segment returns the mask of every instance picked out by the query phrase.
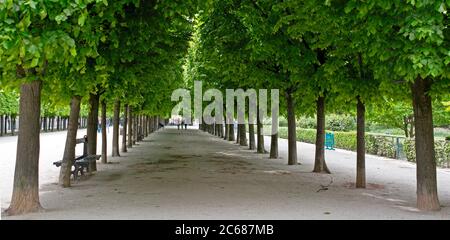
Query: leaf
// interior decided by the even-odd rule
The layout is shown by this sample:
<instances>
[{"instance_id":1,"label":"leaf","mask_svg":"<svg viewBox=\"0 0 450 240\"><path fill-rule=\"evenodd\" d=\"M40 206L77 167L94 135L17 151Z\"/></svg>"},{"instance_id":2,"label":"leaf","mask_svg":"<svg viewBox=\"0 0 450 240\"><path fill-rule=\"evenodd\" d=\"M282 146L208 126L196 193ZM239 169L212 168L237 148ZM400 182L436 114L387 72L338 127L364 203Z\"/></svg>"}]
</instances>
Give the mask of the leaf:
<instances>
[{"instance_id":1,"label":"leaf","mask_svg":"<svg viewBox=\"0 0 450 240\"><path fill-rule=\"evenodd\" d=\"M36 67L38 65L39 59L40 58L33 58L32 62L31 63L30 67Z\"/></svg>"},{"instance_id":2,"label":"leaf","mask_svg":"<svg viewBox=\"0 0 450 240\"><path fill-rule=\"evenodd\" d=\"M86 13L84 13L80 15L78 19L78 25L80 26L84 26L86 18Z\"/></svg>"},{"instance_id":3,"label":"leaf","mask_svg":"<svg viewBox=\"0 0 450 240\"><path fill-rule=\"evenodd\" d=\"M76 55L77 57L77 53L75 48L71 48L70 50L70 54L75 57Z\"/></svg>"},{"instance_id":4,"label":"leaf","mask_svg":"<svg viewBox=\"0 0 450 240\"><path fill-rule=\"evenodd\" d=\"M41 18L42 21L44 18L46 18L47 14L46 10L44 9L42 9L39 14Z\"/></svg>"}]
</instances>

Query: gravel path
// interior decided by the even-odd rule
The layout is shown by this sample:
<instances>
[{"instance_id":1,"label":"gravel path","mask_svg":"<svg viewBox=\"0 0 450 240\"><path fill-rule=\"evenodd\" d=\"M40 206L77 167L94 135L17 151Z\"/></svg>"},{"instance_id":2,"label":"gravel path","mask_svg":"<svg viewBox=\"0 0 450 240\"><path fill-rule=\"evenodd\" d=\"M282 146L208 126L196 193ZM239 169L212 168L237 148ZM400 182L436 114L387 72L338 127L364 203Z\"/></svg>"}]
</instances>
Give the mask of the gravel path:
<instances>
[{"instance_id":1,"label":"gravel path","mask_svg":"<svg viewBox=\"0 0 450 240\"><path fill-rule=\"evenodd\" d=\"M299 160L303 165L291 166L286 165L287 141L280 138L279 143L281 159L268 159L268 154L257 154L235 144L196 130L179 130L167 128L150 136L121 157L109 159L114 163L103 165L99 163L99 171L94 175L77 183L70 189L61 189L51 181L43 182L43 174L56 179L57 171L41 168L41 184L41 202L46 210L44 212L4 218L9 219L266 219L450 219L450 170L438 169L439 192L441 203L444 207L440 212L420 212L415 209L415 165L401 161L367 155L367 189L354 189L352 185L355 173L355 153L339 150L326 152L327 163L333 175L311 173L314 154L314 145L298 143ZM1 172L2 202L4 182L11 174ZM8 158L2 158L2 167L12 163L11 153ZM8 149L5 139L0 139L0 150ZM64 144L60 145L54 144L52 149L60 148ZM270 141L266 137L266 146L268 150Z\"/></svg>"}]
</instances>

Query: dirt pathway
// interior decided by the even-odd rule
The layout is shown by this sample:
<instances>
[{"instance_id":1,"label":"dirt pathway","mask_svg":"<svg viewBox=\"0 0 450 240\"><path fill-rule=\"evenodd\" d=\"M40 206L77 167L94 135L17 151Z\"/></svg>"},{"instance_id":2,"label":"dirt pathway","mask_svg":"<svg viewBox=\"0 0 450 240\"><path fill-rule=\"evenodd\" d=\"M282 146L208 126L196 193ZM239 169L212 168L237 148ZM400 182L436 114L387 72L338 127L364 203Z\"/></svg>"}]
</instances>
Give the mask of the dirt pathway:
<instances>
[{"instance_id":1,"label":"dirt pathway","mask_svg":"<svg viewBox=\"0 0 450 240\"><path fill-rule=\"evenodd\" d=\"M371 219L450 219L450 207L444 207L441 212L429 213L417 212L414 208L414 192L409 191L416 183L409 181L408 189L404 190L402 184L395 184L396 175L386 181L393 184L371 184L369 189L361 190L354 189L348 184L352 179L352 169L338 168L334 175L311 174L309 164L294 166L287 166L284 159L270 160L267 154L261 155L197 130L185 130L167 129L153 134L120 158L111 158L113 164L99 165L99 172L89 178L76 183L72 188L62 189L52 183L43 186L41 192L41 203L47 209L43 212L15 217L5 217L9 219L203 219ZM386 161L387 167L402 169L397 165ZM339 163L334 162L329 165L334 166Z\"/></svg>"}]
</instances>

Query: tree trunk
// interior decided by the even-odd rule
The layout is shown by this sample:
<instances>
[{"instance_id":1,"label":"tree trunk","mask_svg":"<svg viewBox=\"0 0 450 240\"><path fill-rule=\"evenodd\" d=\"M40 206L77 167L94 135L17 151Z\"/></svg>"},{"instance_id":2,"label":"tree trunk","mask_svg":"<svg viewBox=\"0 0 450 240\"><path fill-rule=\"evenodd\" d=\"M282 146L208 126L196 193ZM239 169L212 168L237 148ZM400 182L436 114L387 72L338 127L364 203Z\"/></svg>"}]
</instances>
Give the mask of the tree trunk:
<instances>
[{"instance_id":1,"label":"tree trunk","mask_svg":"<svg viewBox=\"0 0 450 240\"><path fill-rule=\"evenodd\" d=\"M134 115L133 118L133 124L132 128L133 130L132 140L132 144L135 145L136 143L138 133L137 124L138 119L136 115Z\"/></svg>"},{"instance_id":2,"label":"tree trunk","mask_svg":"<svg viewBox=\"0 0 450 240\"><path fill-rule=\"evenodd\" d=\"M123 152L127 152L127 133L128 115L129 108L128 104L125 104L124 109L124 119L122 131L123 135L122 136L122 147L121 151Z\"/></svg>"},{"instance_id":3,"label":"tree trunk","mask_svg":"<svg viewBox=\"0 0 450 240\"><path fill-rule=\"evenodd\" d=\"M148 137L148 116L144 116L143 118L144 124L144 128L143 126L144 132L144 137Z\"/></svg>"},{"instance_id":4,"label":"tree trunk","mask_svg":"<svg viewBox=\"0 0 450 240\"><path fill-rule=\"evenodd\" d=\"M246 125L244 124L239 124L239 129L240 127L239 133L240 137L239 138L239 142L241 146L248 146L247 139L246 134L247 136L246 129Z\"/></svg>"},{"instance_id":5,"label":"tree trunk","mask_svg":"<svg viewBox=\"0 0 450 240\"><path fill-rule=\"evenodd\" d=\"M271 135L271 143L270 154L269 158L273 159L277 159L278 157L278 133Z\"/></svg>"},{"instance_id":6,"label":"tree trunk","mask_svg":"<svg viewBox=\"0 0 450 240\"><path fill-rule=\"evenodd\" d=\"M255 150L256 148L255 142L255 138L254 125L256 124L249 124L249 149L251 150Z\"/></svg>"},{"instance_id":7,"label":"tree trunk","mask_svg":"<svg viewBox=\"0 0 450 240\"><path fill-rule=\"evenodd\" d=\"M225 123L225 129L224 140L227 140L228 139L229 131L229 124Z\"/></svg>"},{"instance_id":8,"label":"tree trunk","mask_svg":"<svg viewBox=\"0 0 450 240\"><path fill-rule=\"evenodd\" d=\"M102 149L101 162L104 164L108 163L107 162L107 128L106 119L107 121L106 114L106 102L104 98L101 102L101 119L102 137Z\"/></svg>"},{"instance_id":9,"label":"tree trunk","mask_svg":"<svg viewBox=\"0 0 450 240\"><path fill-rule=\"evenodd\" d=\"M16 118L15 116L11 116L11 136L14 136L15 135L16 123Z\"/></svg>"},{"instance_id":10,"label":"tree trunk","mask_svg":"<svg viewBox=\"0 0 450 240\"><path fill-rule=\"evenodd\" d=\"M410 138L414 138L415 136L415 131L414 133L415 126L415 122L413 118L410 123L410 129L409 136Z\"/></svg>"},{"instance_id":11,"label":"tree trunk","mask_svg":"<svg viewBox=\"0 0 450 240\"><path fill-rule=\"evenodd\" d=\"M128 148L132 148L133 142L133 122L132 107L128 106L128 138Z\"/></svg>"},{"instance_id":12,"label":"tree trunk","mask_svg":"<svg viewBox=\"0 0 450 240\"><path fill-rule=\"evenodd\" d=\"M236 131L237 129L236 138L236 143L239 144L240 142L240 138L241 136L240 131L241 129L240 124L237 124L237 127Z\"/></svg>"},{"instance_id":13,"label":"tree trunk","mask_svg":"<svg viewBox=\"0 0 450 240\"><path fill-rule=\"evenodd\" d=\"M70 187L71 170L75 156L76 141L78 126L78 119L80 111L81 96L73 96L71 100L70 109L69 125L67 133L64 153L61 166L60 168L59 183L62 187Z\"/></svg>"},{"instance_id":14,"label":"tree trunk","mask_svg":"<svg viewBox=\"0 0 450 240\"><path fill-rule=\"evenodd\" d=\"M112 149L112 155L113 157L117 157L120 156L119 149L119 131L120 111L120 101L118 100L116 100L114 104L113 123L113 130Z\"/></svg>"},{"instance_id":15,"label":"tree trunk","mask_svg":"<svg viewBox=\"0 0 450 240\"><path fill-rule=\"evenodd\" d=\"M52 133L54 130L54 122L55 118L53 117L51 117L50 120L51 129L50 130Z\"/></svg>"},{"instance_id":16,"label":"tree trunk","mask_svg":"<svg viewBox=\"0 0 450 240\"><path fill-rule=\"evenodd\" d=\"M321 96L319 96L316 103L317 105L317 123L316 140L315 147L316 145L315 158L314 168L313 172L320 173L331 173L328 168L325 161L325 148L324 144L325 140L325 97Z\"/></svg>"},{"instance_id":17,"label":"tree trunk","mask_svg":"<svg viewBox=\"0 0 450 240\"><path fill-rule=\"evenodd\" d=\"M357 165L356 184L356 188L364 188L366 187L365 164L365 107L364 103L362 103L359 96L357 98Z\"/></svg>"},{"instance_id":18,"label":"tree trunk","mask_svg":"<svg viewBox=\"0 0 450 240\"><path fill-rule=\"evenodd\" d=\"M403 126L402 131L403 129L406 138L409 138L408 126L409 122L408 124L408 119L405 115L403 118Z\"/></svg>"},{"instance_id":19,"label":"tree trunk","mask_svg":"<svg viewBox=\"0 0 450 240\"><path fill-rule=\"evenodd\" d=\"M149 120L150 122L150 134L154 132L155 131L154 120L152 116L151 115Z\"/></svg>"},{"instance_id":20,"label":"tree trunk","mask_svg":"<svg viewBox=\"0 0 450 240\"><path fill-rule=\"evenodd\" d=\"M44 123L44 130L46 133L48 129L47 124L48 120L47 122L47 117L44 117L44 121L43 119Z\"/></svg>"},{"instance_id":21,"label":"tree trunk","mask_svg":"<svg viewBox=\"0 0 450 240\"><path fill-rule=\"evenodd\" d=\"M96 155L97 153L97 135L98 121L99 99L99 95L90 93L89 98L89 102L90 108L89 108L87 132L88 142L87 147L88 145L88 155ZM94 172L97 170L96 165L96 161L91 161L89 166L89 170L90 172Z\"/></svg>"},{"instance_id":22,"label":"tree trunk","mask_svg":"<svg viewBox=\"0 0 450 240\"><path fill-rule=\"evenodd\" d=\"M431 88L432 82L430 79L423 79L419 76L412 86L414 118L415 134L416 164L417 163L416 171L417 177L417 207L422 210L440 210L440 205L437 190L436 169L436 165L434 143L433 123L432 112L432 100L429 94Z\"/></svg>"},{"instance_id":23,"label":"tree trunk","mask_svg":"<svg viewBox=\"0 0 450 240\"><path fill-rule=\"evenodd\" d=\"M234 141L235 139L234 128L234 124L229 124L229 130L228 137L228 141Z\"/></svg>"},{"instance_id":24,"label":"tree trunk","mask_svg":"<svg viewBox=\"0 0 450 240\"><path fill-rule=\"evenodd\" d=\"M264 146L264 135L262 134L263 128L262 122L259 115L259 108L258 106L257 113L257 153L267 153Z\"/></svg>"},{"instance_id":25,"label":"tree trunk","mask_svg":"<svg viewBox=\"0 0 450 240\"><path fill-rule=\"evenodd\" d=\"M3 136L3 130L4 124L3 126L4 120L3 115L0 115L0 136Z\"/></svg>"},{"instance_id":26,"label":"tree trunk","mask_svg":"<svg viewBox=\"0 0 450 240\"><path fill-rule=\"evenodd\" d=\"M294 165L298 164L297 157L296 126L295 117L295 106L294 101L292 95L289 91L286 95L287 106L288 118L288 165Z\"/></svg>"},{"instance_id":27,"label":"tree trunk","mask_svg":"<svg viewBox=\"0 0 450 240\"><path fill-rule=\"evenodd\" d=\"M20 109L21 129L18 136L14 181L12 197L10 207L6 210L6 214L13 215L31 212L38 211L42 208L39 201L39 162L40 140L39 136L40 132L40 110L42 82L38 80L21 84L20 99Z\"/></svg>"}]
</instances>

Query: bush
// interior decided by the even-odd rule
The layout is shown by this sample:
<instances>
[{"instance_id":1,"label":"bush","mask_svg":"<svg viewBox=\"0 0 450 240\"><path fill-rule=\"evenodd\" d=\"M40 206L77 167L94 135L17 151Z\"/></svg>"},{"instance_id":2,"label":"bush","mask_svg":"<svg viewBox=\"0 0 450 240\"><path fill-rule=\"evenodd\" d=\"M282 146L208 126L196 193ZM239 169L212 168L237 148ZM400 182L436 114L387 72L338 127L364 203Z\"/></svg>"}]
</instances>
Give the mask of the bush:
<instances>
[{"instance_id":1,"label":"bush","mask_svg":"<svg viewBox=\"0 0 450 240\"><path fill-rule=\"evenodd\" d=\"M332 131L352 131L356 130L356 121L354 117L353 116L345 115L329 114L331 115L326 115L325 122L326 120L326 129ZM317 119L314 117L300 117L296 122L297 128L311 129L315 129L317 125ZM280 122L280 126L282 126L281 124Z\"/></svg>"},{"instance_id":2,"label":"bush","mask_svg":"<svg viewBox=\"0 0 450 240\"><path fill-rule=\"evenodd\" d=\"M387 157L392 158L396 158L396 149L395 138L387 136L378 135L366 134L366 152L370 154Z\"/></svg>"},{"instance_id":3,"label":"bush","mask_svg":"<svg viewBox=\"0 0 450 240\"><path fill-rule=\"evenodd\" d=\"M352 131L356 130L356 121L355 117L347 115L340 115L332 114L326 116L326 129L332 131Z\"/></svg>"},{"instance_id":4,"label":"bush","mask_svg":"<svg viewBox=\"0 0 450 240\"><path fill-rule=\"evenodd\" d=\"M298 141L306 142L308 143L312 143L314 144L316 140L316 130L314 129L309 129L297 128L296 133L297 142Z\"/></svg>"},{"instance_id":5,"label":"bush","mask_svg":"<svg viewBox=\"0 0 450 240\"><path fill-rule=\"evenodd\" d=\"M365 138L366 144L366 153L381 156L392 158L397 158L396 153L396 146L395 137L382 135L366 134ZM338 148L352 151L356 151L356 132L341 132L337 131L333 132L335 137L335 147ZM450 167L450 141L440 140L435 140L435 147L437 166L444 167ZM296 133L297 142L298 141L315 144L316 134L316 129L311 129L297 128ZM410 139L405 139L403 143L403 150L408 161L415 162L415 153L414 140ZM287 127L279 127L279 138L287 138Z\"/></svg>"},{"instance_id":6,"label":"bush","mask_svg":"<svg viewBox=\"0 0 450 240\"><path fill-rule=\"evenodd\" d=\"M280 117L279 120L279 127L287 127L288 125L287 119L283 117Z\"/></svg>"},{"instance_id":7,"label":"bush","mask_svg":"<svg viewBox=\"0 0 450 240\"><path fill-rule=\"evenodd\" d=\"M316 118L310 117L299 117L296 123L297 127L301 128L310 129L314 129L316 128L316 124L317 122Z\"/></svg>"},{"instance_id":8,"label":"bush","mask_svg":"<svg viewBox=\"0 0 450 240\"><path fill-rule=\"evenodd\" d=\"M437 166L442 167L450 167L450 141L440 140L435 140L435 154L436 162ZM412 139L407 139L404 143L404 151L406 155L408 161L412 162L416 162L415 147L415 141Z\"/></svg>"}]
</instances>

